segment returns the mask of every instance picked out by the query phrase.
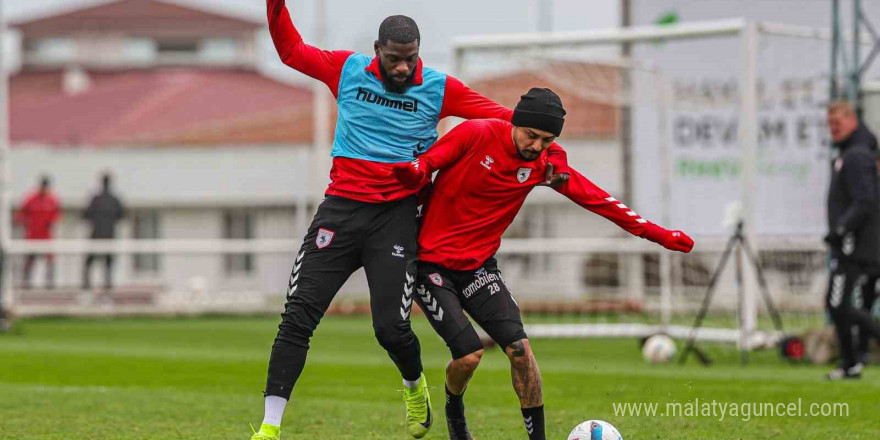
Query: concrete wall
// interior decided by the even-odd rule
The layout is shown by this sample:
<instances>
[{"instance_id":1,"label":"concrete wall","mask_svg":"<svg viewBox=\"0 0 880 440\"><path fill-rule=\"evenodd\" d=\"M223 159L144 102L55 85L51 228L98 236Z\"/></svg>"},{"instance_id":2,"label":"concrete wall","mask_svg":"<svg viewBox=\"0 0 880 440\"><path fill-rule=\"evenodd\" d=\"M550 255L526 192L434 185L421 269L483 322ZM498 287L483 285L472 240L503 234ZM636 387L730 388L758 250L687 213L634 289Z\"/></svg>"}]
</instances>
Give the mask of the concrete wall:
<instances>
[{"instance_id":1,"label":"concrete wall","mask_svg":"<svg viewBox=\"0 0 880 440\"><path fill-rule=\"evenodd\" d=\"M101 173L108 171L114 176L114 186L127 205L134 207L253 206L290 205L306 197L309 168L309 148L301 146L237 146L202 148L53 148L36 146L18 145L11 152L11 194L14 202L19 202L26 193L36 187L40 176L46 174L52 178L54 190L66 207L82 207L86 205L91 194L99 189ZM326 175L326 171L314 171Z\"/></svg>"},{"instance_id":2,"label":"concrete wall","mask_svg":"<svg viewBox=\"0 0 880 440\"><path fill-rule=\"evenodd\" d=\"M11 153L11 192L16 206L44 173L52 177L54 190L63 203L63 215L55 230L55 236L64 239L87 238L90 230L80 216L91 194L98 189L99 174L106 171L113 173L116 192L131 212L144 209L158 214L160 239L222 239L224 213L228 210L244 210L253 216L254 237L258 239L296 239L302 237L312 216L306 196L308 176L308 149L300 147L233 147L206 149L180 148L157 149L143 148L87 149L63 149L34 146L17 146ZM254 257L254 272L248 275L231 275L224 273L224 256L163 255L159 257L159 273L135 273L132 256L120 256L115 263L114 279L117 286L158 285L175 292L203 291L230 295L252 290L282 296L286 288L292 255L259 254ZM59 286L78 286L82 283L83 255L58 255L55 277ZM118 237L133 238L132 220L130 215L118 226ZM96 264L92 274L93 285L101 285L104 268ZM37 285L42 284L44 267L38 263L34 277ZM17 280L21 277L21 258L12 266Z\"/></svg>"},{"instance_id":3,"label":"concrete wall","mask_svg":"<svg viewBox=\"0 0 880 440\"><path fill-rule=\"evenodd\" d=\"M68 239L88 237L89 229L80 217L89 195L96 190L100 173L108 170L114 175L116 191L130 210L147 210L158 214L160 239L223 239L223 214L228 210L244 210L253 216L255 239L300 239L304 236L315 206L307 201L309 149L301 147L233 147L205 149L171 148L58 149L35 146L18 146L12 150L12 195L16 205L44 173L52 176L54 189L62 201L65 213L56 228L56 237ZM281 254L257 254L254 261L254 272L248 275L225 274L223 255L160 255L158 273L135 273L132 256L122 256L116 262L114 280L117 285L160 285L188 301L232 301L236 297L256 292L272 301L282 301L294 256ZM585 210L549 188L536 188L508 235L515 237L596 237L620 233L616 226ZM512 259L504 270L511 283L526 297L546 292L548 279L559 296L579 295L585 256L566 256L531 257L527 263ZM614 141L565 143L571 165L612 194L620 190L619 145ZM58 256L57 281L60 286L80 286L84 256ZM358 270L339 293L340 300L364 300L367 290L363 270ZM130 216L119 225L119 238L133 238L133 224ZM93 284L100 285L104 269L96 265L92 275ZM42 278L42 263L35 274L38 286ZM20 274L20 259L15 266L17 278Z\"/></svg>"}]
</instances>

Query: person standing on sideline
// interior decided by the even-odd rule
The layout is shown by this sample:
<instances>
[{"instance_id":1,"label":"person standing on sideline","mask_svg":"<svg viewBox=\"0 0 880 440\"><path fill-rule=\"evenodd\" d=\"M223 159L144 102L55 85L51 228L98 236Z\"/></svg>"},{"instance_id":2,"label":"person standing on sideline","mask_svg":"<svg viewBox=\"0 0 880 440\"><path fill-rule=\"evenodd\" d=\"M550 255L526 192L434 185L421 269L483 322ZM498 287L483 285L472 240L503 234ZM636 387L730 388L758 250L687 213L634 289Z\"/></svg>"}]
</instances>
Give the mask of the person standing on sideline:
<instances>
[{"instance_id":1,"label":"person standing on sideline","mask_svg":"<svg viewBox=\"0 0 880 440\"><path fill-rule=\"evenodd\" d=\"M93 196L82 217L90 223L92 230L90 238L95 239L115 239L116 225L124 216L124 208L120 200L111 190L111 178L110 174L103 174L102 179L102 188L100 192ZM82 287L86 290L91 289L90 271L92 263L97 259L103 259L105 264L105 289L109 291L112 287L112 269L114 257L110 254L89 254L86 259L83 270Z\"/></svg>"},{"instance_id":2,"label":"person standing on sideline","mask_svg":"<svg viewBox=\"0 0 880 440\"><path fill-rule=\"evenodd\" d=\"M829 106L827 118L833 146L831 164L831 175L827 203L827 215L829 231L826 240L830 249L830 267L831 273L826 299L826 308L835 327L840 346L841 364L825 376L828 380L853 379L860 378L863 365L857 359L853 338L853 327L858 326L863 332L862 337L872 336L880 338L880 324L872 320L870 314L853 305L854 291L864 288L870 272L880 261L880 255L877 250L880 245L880 191L874 153L877 148L877 140L860 122L851 104L844 101L836 101Z\"/></svg>"},{"instance_id":3,"label":"person standing on sideline","mask_svg":"<svg viewBox=\"0 0 880 440\"><path fill-rule=\"evenodd\" d=\"M26 196L21 206L13 219L24 226L26 240L47 240L52 239L52 227L60 218L60 207L58 199L51 191L51 182L49 176L42 176L40 182L39 189ZM36 254L28 254L25 259L22 284L25 289L30 288L31 273L37 256ZM46 262L46 288L54 288L54 254L48 253L44 254Z\"/></svg>"},{"instance_id":4,"label":"person standing on sideline","mask_svg":"<svg viewBox=\"0 0 880 440\"><path fill-rule=\"evenodd\" d=\"M861 296L858 301L857 306L861 307L864 311L873 317L872 310L880 292L880 258L878 258L878 264L872 268L870 275L862 289L860 290ZM859 328L857 350L858 362L866 365L870 363L870 343L871 337L869 328ZM878 176L880 176L880 149L873 150L876 165L878 172ZM880 247L876 250L880 254Z\"/></svg>"}]
</instances>

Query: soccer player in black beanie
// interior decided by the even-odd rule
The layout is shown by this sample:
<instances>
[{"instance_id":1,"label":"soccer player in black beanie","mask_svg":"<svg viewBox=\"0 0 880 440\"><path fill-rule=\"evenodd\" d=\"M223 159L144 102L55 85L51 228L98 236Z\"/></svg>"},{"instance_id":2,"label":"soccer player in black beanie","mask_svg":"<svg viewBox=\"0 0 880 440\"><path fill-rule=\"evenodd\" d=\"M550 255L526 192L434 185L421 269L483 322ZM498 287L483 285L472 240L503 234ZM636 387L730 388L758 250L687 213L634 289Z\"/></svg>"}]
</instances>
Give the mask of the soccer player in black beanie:
<instances>
[{"instance_id":1,"label":"soccer player in black beanie","mask_svg":"<svg viewBox=\"0 0 880 440\"><path fill-rule=\"evenodd\" d=\"M558 95L548 88L531 88L527 94L521 96L521 99L515 108L513 116L511 121L514 126L538 128L553 134L558 137L561 133L563 126L566 112ZM534 159L525 158L529 161Z\"/></svg>"},{"instance_id":2,"label":"soccer player in black beanie","mask_svg":"<svg viewBox=\"0 0 880 440\"><path fill-rule=\"evenodd\" d=\"M396 178L407 187L420 187L437 171L432 195L423 214L423 223L419 233L418 269L415 299L438 334L444 339L452 357L446 368L446 416L450 440L473 440L466 420L463 399L469 382L482 357L483 346L465 311L503 349L510 362L513 388L518 397L524 425L530 440L546 440L541 374L523 325L519 308L502 277L494 254L499 249L502 235L514 219L531 190L540 185L553 165L548 162L548 153L562 131L565 113L560 98L548 89L534 88L523 96L509 122L497 119L472 120L462 123L445 136L430 150L411 163L395 165L393 171ZM579 205L610 220L626 231L675 251L690 252L694 243L684 232L667 230L650 222L569 167L567 181L554 189Z\"/></svg>"}]
</instances>

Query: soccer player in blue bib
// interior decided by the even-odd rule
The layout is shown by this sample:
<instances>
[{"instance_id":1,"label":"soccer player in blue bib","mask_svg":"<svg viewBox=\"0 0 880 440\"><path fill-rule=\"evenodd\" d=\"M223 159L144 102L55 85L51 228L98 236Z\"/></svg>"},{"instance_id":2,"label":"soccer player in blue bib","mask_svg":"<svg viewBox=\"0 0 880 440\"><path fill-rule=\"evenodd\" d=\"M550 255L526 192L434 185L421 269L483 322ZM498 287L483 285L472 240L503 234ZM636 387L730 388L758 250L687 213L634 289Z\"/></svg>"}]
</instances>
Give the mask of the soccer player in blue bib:
<instances>
[{"instance_id":1,"label":"soccer player in blue bib","mask_svg":"<svg viewBox=\"0 0 880 440\"><path fill-rule=\"evenodd\" d=\"M417 189L407 188L392 175L393 164L407 162L430 148L438 138L437 123L444 117L511 119L513 112L471 90L457 79L424 66L419 56L420 33L414 20L400 15L388 17L380 26L374 56L347 51L325 51L304 43L293 23L283 0L267 0L268 23L275 46L284 64L325 83L336 98L338 115L332 151L331 181L295 260L288 287L287 302L269 362L263 424L252 440L279 440L282 414L305 364L310 338L337 291L354 271L363 266L368 280L375 335L403 376L407 428L414 438L425 437L432 423L431 405L421 363L419 343L410 326L416 266ZM547 178L549 184L563 180L568 166L564 151L557 146L550 153L556 174Z\"/></svg>"}]
</instances>

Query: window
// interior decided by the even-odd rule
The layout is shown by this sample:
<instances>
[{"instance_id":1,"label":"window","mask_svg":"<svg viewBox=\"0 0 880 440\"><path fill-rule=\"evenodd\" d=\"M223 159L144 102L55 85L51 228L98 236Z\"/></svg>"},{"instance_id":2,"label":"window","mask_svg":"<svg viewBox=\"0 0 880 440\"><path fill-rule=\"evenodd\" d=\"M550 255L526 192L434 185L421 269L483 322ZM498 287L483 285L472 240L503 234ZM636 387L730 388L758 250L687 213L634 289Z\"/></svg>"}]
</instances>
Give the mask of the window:
<instances>
[{"instance_id":1,"label":"window","mask_svg":"<svg viewBox=\"0 0 880 440\"><path fill-rule=\"evenodd\" d=\"M159 215L157 210L139 210L132 213L133 229L133 239L159 239ZM160 268L160 258L158 254L134 254L133 259L133 270L136 275L154 275L158 273Z\"/></svg>"},{"instance_id":2,"label":"window","mask_svg":"<svg viewBox=\"0 0 880 440\"><path fill-rule=\"evenodd\" d=\"M27 55L36 61L53 63L74 61L76 55L77 47L75 42L71 39L67 38L43 38L35 40L29 39L24 42L24 49Z\"/></svg>"},{"instance_id":3,"label":"window","mask_svg":"<svg viewBox=\"0 0 880 440\"><path fill-rule=\"evenodd\" d=\"M199 55L201 60L210 63L231 63L236 61L239 57L237 41L233 39L223 38L215 38L213 39L207 39L202 41L201 48Z\"/></svg>"},{"instance_id":4,"label":"window","mask_svg":"<svg viewBox=\"0 0 880 440\"><path fill-rule=\"evenodd\" d=\"M255 237L254 230L254 221L252 213L244 211L228 211L224 213L224 226L223 231L225 239L252 239ZM240 254L228 254L224 255L224 264L225 272L228 276L247 275L254 273L254 255L250 253L242 253Z\"/></svg>"},{"instance_id":5,"label":"window","mask_svg":"<svg viewBox=\"0 0 880 440\"><path fill-rule=\"evenodd\" d=\"M156 61L158 48L157 44L154 40L146 38L127 38L124 42L124 47L123 51L126 61L132 63L148 65Z\"/></svg>"},{"instance_id":6,"label":"window","mask_svg":"<svg viewBox=\"0 0 880 440\"><path fill-rule=\"evenodd\" d=\"M157 49L160 54L194 54L198 52L199 48L199 42L196 40L180 40L178 41L170 40L158 41Z\"/></svg>"},{"instance_id":7,"label":"window","mask_svg":"<svg viewBox=\"0 0 880 440\"><path fill-rule=\"evenodd\" d=\"M198 40L158 40L156 43L156 62L161 65L190 65L198 61L199 49L199 44Z\"/></svg>"}]
</instances>

